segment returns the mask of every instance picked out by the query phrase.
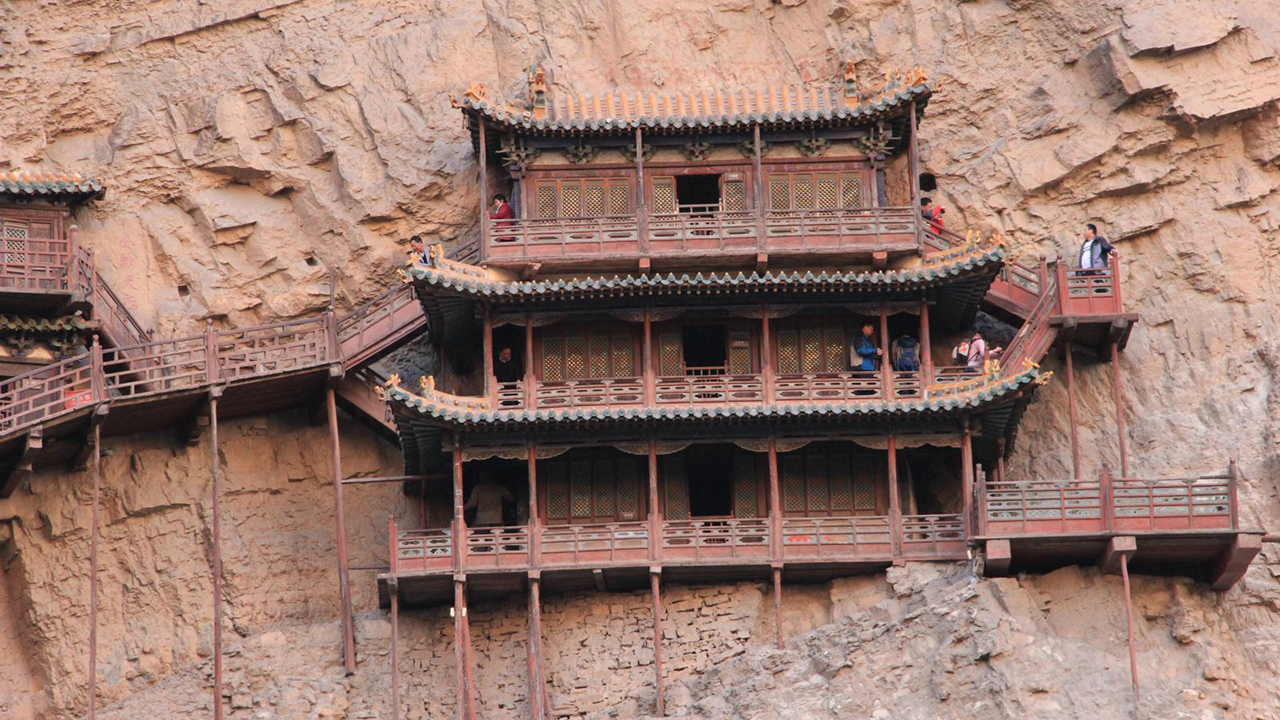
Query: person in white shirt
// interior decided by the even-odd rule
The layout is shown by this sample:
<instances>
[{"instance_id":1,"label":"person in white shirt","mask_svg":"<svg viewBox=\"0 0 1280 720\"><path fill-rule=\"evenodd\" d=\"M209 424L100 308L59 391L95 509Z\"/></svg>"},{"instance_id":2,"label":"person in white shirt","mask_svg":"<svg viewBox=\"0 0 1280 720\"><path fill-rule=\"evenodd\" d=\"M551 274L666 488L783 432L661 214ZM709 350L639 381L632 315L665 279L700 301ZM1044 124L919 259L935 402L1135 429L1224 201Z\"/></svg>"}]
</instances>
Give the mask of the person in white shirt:
<instances>
[{"instance_id":1,"label":"person in white shirt","mask_svg":"<svg viewBox=\"0 0 1280 720\"><path fill-rule=\"evenodd\" d=\"M1098 234L1096 225L1091 223L1087 225L1078 259L1080 268L1086 272L1082 274L1100 274L1101 270L1109 266L1111 257L1116 256L1116 252L1113 246L1103 237Z\"/></svg>"},{"instance_id":2,"label":"person in white shirt","mask_svg":"<svg viewBox=\"0 0 1280 720\"><path fill-rule=\"evenodd\" d=\"M975 331L969 343L967 362L968 367L983 367L986 361L995 358L1001 352L1002 348L998 347L989 350L981 333L977 331Z\"/></svg>"}]
</instances>

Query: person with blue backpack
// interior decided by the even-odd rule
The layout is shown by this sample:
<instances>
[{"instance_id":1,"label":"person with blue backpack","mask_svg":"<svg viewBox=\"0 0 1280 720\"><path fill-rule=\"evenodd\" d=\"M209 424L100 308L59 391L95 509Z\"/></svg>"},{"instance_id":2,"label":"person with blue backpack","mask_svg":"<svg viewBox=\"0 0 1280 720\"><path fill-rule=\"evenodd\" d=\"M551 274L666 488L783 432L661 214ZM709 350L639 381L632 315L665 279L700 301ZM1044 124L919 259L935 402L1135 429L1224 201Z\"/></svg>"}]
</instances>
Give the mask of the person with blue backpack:
<instances>
[{"instance_id":1,"label":"person with blue backpack","mask_svg":"<svg viewBox=\"0 0 1280 720\"><path fill-rule=\"evenodd\" d=\"M916 338L910 335L903 335L894 342L893 353L894 369L900 371L917 371L920 366L920 343Z\"/></svg>"},{"instance_id":2,"label":"person with blue backpack","mask_svg":"<svg viewBox=\"0 0 1280 720\"><path fill-rule=\"evenodd\" d=\"M850 341L850 365L852 370L875 371L878 357L882 355L882 351L874 341L874 324L867 322L862 327L861 334Z\"/></svg>"}]
</instances>

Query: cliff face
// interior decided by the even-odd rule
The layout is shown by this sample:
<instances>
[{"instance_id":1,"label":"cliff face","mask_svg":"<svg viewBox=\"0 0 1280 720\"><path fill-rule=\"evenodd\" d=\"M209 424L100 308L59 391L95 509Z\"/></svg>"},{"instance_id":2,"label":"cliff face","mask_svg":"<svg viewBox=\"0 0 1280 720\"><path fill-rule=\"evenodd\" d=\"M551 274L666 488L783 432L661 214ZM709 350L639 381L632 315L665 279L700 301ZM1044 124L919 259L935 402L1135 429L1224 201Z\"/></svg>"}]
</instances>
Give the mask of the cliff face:
<instances>
[{"instance_id":1,"label":"cliff face","mask_svg":"<svg viewBox=\"0 0 1280 720\"><path fill-rule=\"evenodd\" d=\"M478 80L501 94L519 95L528 65L547 68L555 92L732 87L832 80L849 58L869 85L886 69L918 66L950 80L930 104L922 129L923 170L936 174L951 228L1003 232L1030 255L1074 248L1083 222L1098 222L1122 255L1127 306L1143 316L1121 361L1134 474L1220 469L1231 456L1241 461L1243 523L1279 527L1280 425L1280 108L1280 23L1267 0L975 0L971 2L815 0L564 1L114 0L68 3L11 0L0 12L0 166L78 171L105 179L108 197L77 214L83 241L96 249L104 273L137 314L163 334L194 328L206 318L241 326L318 311L328 299L327 270L337 271L339 301L351 306L392 282L405 237L416 232L451 240L475 236L477 182L469 141L445 94ZM1114 611L1090 626L1085 608L1114 596L1113 582L1072 571L1041 579L938 583L850 605L837 588L793 595L796 632L816 629L781 654L764 651L751 586L731 592L741 618L667 643L706 656L670 673L690 678L676 708L699 716L855 712L947 717L1095 717L1084 697L1101 692L1118 718L1127 680ZM377 717L386 694L381 615L362 619L362 671L346 680L337 666L331 507L323 428L283 416L228 424L222 450L227 476L226 600L231 635L246 638L231 662L242 717ZM202 708L209 647L208 445L186 449L159 435L114 440L105 468L101 689L123 718ZM88 490L84 476L44 474L0 508L0 657L20 659L0 666L0 718L73 717L85 708ZM1139 579L1141 662L1157 717L1275 717L1280 664L1280 555L1268 548L1240 586L1221 598L1179 581ZM630 638L627 598L566 600L566 627L606 606L548 667L556 705L628 715L644 709L649 674L618 667L582 669L572 642L605 655L592 638ZM1060 477L1069 473L1065 388L1057 381L1041 389L1023 422L1010 475ZM412 716L447 716L441 674L451 673L447 617L409 619L405 665ZM1118 462L1108 367L1081 364L1078 385L1087 471ZM353 563L385 561L386 514L414 517L411 502L389 487L349 498ZM382 473L397 466L396 452L354 426L343 430L348 472ZM520 661L518 607L498 608L480 675ZM523 713L518 680L480 687L488 717ZM912 707L875 683L896 689L927 682L933 699ZM358 608L373 609L372 578L354 574ZM1081 624L1046 619L1046 607L1066 601ZM725 637L746 632L741 655ZM591 673L609 673L613 683L597 687Z\"/></svg>"}]
</instances>

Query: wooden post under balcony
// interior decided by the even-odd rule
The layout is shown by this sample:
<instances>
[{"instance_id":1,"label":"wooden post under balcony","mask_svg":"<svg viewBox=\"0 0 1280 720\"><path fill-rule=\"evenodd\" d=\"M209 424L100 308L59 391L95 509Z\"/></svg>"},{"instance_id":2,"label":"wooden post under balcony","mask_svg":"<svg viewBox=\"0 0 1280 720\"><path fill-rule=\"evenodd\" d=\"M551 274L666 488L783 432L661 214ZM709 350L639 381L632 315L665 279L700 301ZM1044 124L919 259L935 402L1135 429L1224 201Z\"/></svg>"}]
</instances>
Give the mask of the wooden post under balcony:
<instances>
[{"instance_id":1,"label":"wooden post under balcony","mask_svg":"<svg viewBox=\"0 0 1280 720\"><path fill-rule=\"evenodd\" d=\"M390 572L391 578L389 582L391 635L390 640L390 665L392 720L399 720L399 685L398 662L398 616L399 612L398 579L396 575L396 562L398 546L397 537L398 533L394 515L389 517L389 536L391 540Z\"/></svg>"},{"instance_id":2,"label":"wooden post under balcony","mask_svg":"<svg viewBox=\"0 0 1280 720\"><path fill-rule=\"evenodd\" d=\"M972 441L972 431L967 417L964 421L961 450L962 458L962 492L963 512L962 525L967 536L972 536L973 532L972 526L974 477Z\"/></svg>"},{"instance_id":3,"label":"wooden post under balcony","mask_svg":"<svg viewBox=\"0 0 1280 720\"><path fill-rule=\"evenodd\" d=\"M635 132L635 162L637 187L636 202L636 212L639 238L639 246L641 254L646 257L650 254L650 242L648 234L648 210L645 200L645 192L643 147L642 130L638 126Z\"/></svg>"},{"instance_id":4,"label":"wooden post under balcony","mask_svg":"<svg viewBox=\"0 0 1280 720\"><path fill-rule=\"evenodd\" d=\"M479 203L480 215L480 233L478 253L477 258L479 263L483 263L487 256L488 234L488 213L487 154L485 119L479 116L478 122L479 150L479 181L480 199Z\"/></svg>"},{"instance_id":5,"label":"wooden post under balcony","mask_svg":"<svg viewBox=\"0 0 1280 720\"><path fill-rule=\"evenodd\" d=\"M921 393L922 397L926 394L925 389L934 382L934 370L930 334L930 325L929 304L927 300L922 300L920 312L920 346L919 371L921 375L920 383L922 389Z\"/></svg>"},{"instance_id":6,"label":"wooden post under balcony","mask_svg":"<svg viewBox=\"0 0 1280 720\"><path fill-rule=\"evenodd\" d=\"M900 492L898 484L896 449L896 435L890 433L887 443L887 455L889 508L892 555L900 558L904 553L904 542L903 521Z\"/></svg>"},{"instance_id":7,"label":"wooden post under balcony","mask_svg":"<svg viewBox=\"0 0 1280 720\"><path fill-rule=\"evenodd\" d=\"M219 377L219 368L216 333L213 328L212 319L206 319L205 343L207 382L212 385L218 381Z\"/></svg>"},{"instance_id":8,"label":"wooden post under balcony","mask_svg":"<svg viewBox=\"0 0 1280 720\"><path fill-rule=\"evenodd\" d=\"M1064 345L1065 367L1067 383L1068 404L1071 440L1073 479L1081 479L1080 457L1078 427L1078 414L1074 389L1074 377L1072 343L1068 340Z\"/></svg>"},{"instance_id":9,"label":"wooden post under balcony","mask_svg":"<svg viewBox=\"0 0 1280 720\"><path fill-rule=\"evenodd\" d=\"M771 333L769 319L770 309L768 304L763 304L762 310L760 350L761 360L761 368L765 403L773 402L775 390L775 374L773 366Z\"/></svg>"},{"instance_id":10,"label":"wooden post under balcony","mask_svg":"<svg viewBox=\"0 0 1280 720\"><path fill-rule=\"evenodd\" d=\"M454 579L454 612L455 632L454 639L457 687L458 717L462 720L475 720L476 718L471 666L471 642L467 609L466 584L464 577L458 574Z\"/></svg>"},{"instance_id":11,"label":"wooden post under balcony","mask_svg":"<svg viewBox=\"0 0 1280 720\"><path fill-rule=\"evenodd\" d=\"M891 350L887 320L887 305L882 302L879 308L879 324L881 356L880 360L884 401L889 402L895 398L893 378L893 368L891 360Z\"/></svg>"},{"instance_id":12,"label":"wooden post under balcony","mask_svg":"<svg viewBox=\"0 0 1280 720\"><path fill-rule=\"evenodd\" d=\"M536 399L536 382L534 370L534 343L532 313L526 313L525 322L524 377L524 395L525 409L531 411L535 409Z\"/></svg>"},{"instance_id":13,"label":"wooden post under balcony","mask_svg":"<svg viewBox=\"0 0 1280 720\"><path fill-rule=\"evenodd\" d=\"M335 389L331 384L326 390L326 405L335 508L336 537L340 592L340 599L342 603L342 620L344 659L345 669L348 675L353 674L356 668L356 660L354 642L354 626L350 585L348 550L347 546L343 484L343 476L337 415ZM395 537L392 541L393 551L395 547Z\"/></svg>"},{"instance_id":14,"label":"wooden post under balcony","mask_svg":"<svg viewBox=\"0 0 1280 720\"><path fill-rule=\"evenodd\" d=\"M209 400L210 406L211 461L211 538L212 550L211 567L213 598L213 626L212 630L213 650L213 692L214 716L215 720L223 720L222 667L222 581L220 499L220 464L218 434L218 393L212 392Z\"/></svg>"},{"instance_id":15,"label":"wooden post under balcony","mask_svg":"<svg viewBox=\"0 0 1280 720\"><path fill-rule=\"evenodd\" d=\"M765 203L762 164L762 157L760 125L756 123L753 127L753 167L754 171L753 186L754 201L753 206L756 221L757 247L759 253L767 252L767 245L765 215Z\"/></svg>"},{"instance_id":16,"label":"wooden post under balcony","mask_svg":"<svg viewBox=\"0 0 1280 720\"><path fill-rule=\"evenodd\" d=\"M493 353L494 349L492 316L490 307L487 303L483 306L482 327L482 341L484 384L484 391L490 410L497 408L497 383L494 374L494 360Z\"/></svg>"},{"instance_id":17,"label":"wooden post under balcony","mask_svg":"<svg viewBox=\"0 0 1280 720\"><path fill-rule=\"evenodd\" d=\"M1112 342L1110 347L1113 390L1113 396L1117 421L1117 434L1121 473L1121 477L1129 477L1126 422L1122 396L1121 376L1118 359L1119 351L1117 342Z\"/></svg>"},{"instance_id":18,"label":"wooden post under balcony","mask_svg":"<svg viewBox=\"0 0 1280 720\"><path fill-rule=\"evenodd\" d=\"M96 717L97 633L98 591L98 547L100 531L101 459L101 442L100 424L94 424L92 431L93 454L92 469L92 501L90 563L90 610L88 683L89 703L89 711L88 716L91 720ZM97 349L97 338L95 334L94 342Z\"/></svg>"}]
</instances>

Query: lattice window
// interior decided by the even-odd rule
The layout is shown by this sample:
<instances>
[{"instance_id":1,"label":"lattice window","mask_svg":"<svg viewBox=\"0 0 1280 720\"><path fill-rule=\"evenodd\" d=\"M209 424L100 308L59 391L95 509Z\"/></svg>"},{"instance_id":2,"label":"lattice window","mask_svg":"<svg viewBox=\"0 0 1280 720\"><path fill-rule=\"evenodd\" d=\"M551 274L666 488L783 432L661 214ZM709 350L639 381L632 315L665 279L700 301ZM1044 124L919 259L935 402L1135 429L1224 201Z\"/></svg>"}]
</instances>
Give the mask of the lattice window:
<instances>
[{"instance_id":1,"label":"lattice window","mask_svg":"<svg viewBox=\"0 0 1280 720\"><path fill-rule=\"evenodd\" d=\"M794 330L785 330L777 332L778 354L778 373L800 373L800 368L798 346L798 333Z\"/></svg>"},{"instance_id":2,"label":"lattice window","mask_svg":"<svg viewBox=\"0 0 1280 720\"><path fill-rule=\"evenodd\" d=\"M610 377L609 364L609 336L604 334L592 334L589 339L590 355L590 377L597 378Z\"/></svg>"},{"instance_id":3,"label":"lattice window","mask_svg":"<svg viewBox=\"0 0 1280 720\"><path fill-rule=\"evenodd\" d=\"M826 456L822 454L809 454L806 463L806 501L807 509L810 514L825 514L829 512L830 504Z\"/></svg>"},{"instance_id":4,"label":"lattice window","mask_svg":"<svg viewBox=\"0 0 1280 720\"><path fill-rule=\"evenodd\" d=\"M633 344L631 337L627 335L615 335L612 340L613 372L615 377L629 377L635 375Z\"/></svg>"},{"instance_id":5,"label":"lattice window","mask_svg":"<svg viewBox=\"0 0 1280 720\"><path fill-rule=\"evenodd\" d=\"M603 182L588 183L583 192L583 215L587 217L599 217L606 214L605 197L605 188Z\"/></svg>"},{"instance_id":6,"label":"lattice window","mask_svg":"<svg viewBox=\"0 0 1280 720\"><path fill-rule=\"evenodd\" d=\"M658 214L674 214L676 210L676 201L674 177L654 178L652 191L653 199L653 213Z\"/></svg>"},{"instance_id":7,"label":"lattice window","mask_svg":"<svg viewBox=\"0 0 1280 720\"><path fill-rule=\"evenodd\" d=\"M582 204L581 202L582 190L580 183L562 183L560 190L560 217L578 217L582 216Z\"/></svg>"},{"instance_id":8,"label":"lattice window","mask_svg":"<svg viewBox=\"0 0 1280 720\"><path fill-rule=\"evenodd\" d=\"M566 338L565 343L565 379L580 379L586 377L586 338L581 335L574 335Z\"/></svg>"},{"instance_id":9,"label":"lattice window","mask_svg":"<svg viewBox=\"0 0 1280 720\"><path fill-rule=\"evenodd\" d=\"M759 517L757 490L756 460L753 456L743 452L737 452L734 458L734 498L735 518L754 518Z\"/></svg>"},{"instance_id":10,"label":"lattice window","mask_svg":"<svg viewBox=\"0 0 1280 720\"><path fill-rule=\"evenodd\" d=\"M801 329L801 371L805 373L819 372L823 370L821 339L821 333L819 327L809 326Z\"/></svg>"},{"instance_id":11,"label":"lattice window","mask_svg":"<svg viewBox=\"0 0 1280 720\"><path fill-rule=\"evenodd\" d=\"M683 458L679 454L663 457L663 478L664 482L665 516L667 520L689 520L688 490Z\"/></svg>"},{"instance_id":12,"label":"lattice window","mask_svg":"<svg viewBox=\"0 0 1280 720\"><path fill-rule=\"evenodd\" d=\"M811 176L805 175L793 177L793 207L796 209L810 209L814 207L813 185Z\"/></svg>"},{"instance_id":13,"label":"lattice window","mask_svg":"<svg viewBox=\"0 0 1280 720\"><path fill-rule=\"evenodd\" d=\"M26 226L5 225L3 229L4 251L3 259L5 263L20 264L26 262L26 255L28 230Z\"/></svg>"},{"instance_id":14,"label":"lattice window","mask_svg":"<svg viewBox=\"0 0 1280 720\"><path fill-rule=\"evenodd\" d=\"M842 178L842 207L849 208L865 207L869 204L864 200L863 195L862 180L860 176L856 175L845 174Z\"/></svg>"},{"instance_id":15,"label":"lattice window","mask_svg":"<svg viewBox=\"0 0 1280 720\"><path fill-rule=\"evenodd\" d=\"M727 356L727 369L730 374L748 374L752 372L752 363L749 331L743 330L734 330L729 333L729 344Z\"/></svg>"},{"instance_id":16,"label":"lattice window","mask_svg":"<svg viewBox=\"0 0 1280 720\"><path fill-rule=\"evenodd\" d=\"M546 183L538 183L536 187L535 200L535 217L540 218L552 218L556 217L558 208L557 195L557 189L555 183L550 182Z\"/></svg>"},{"instance_id":17,"label":"lattice window","mask_svg":"<svg viewBox=\"0 0 1280 720\"><path fill-rule=\"evenodd\" d=\"M583 459L570 461L570 510L572 518L590 518L592 514L592 494L591 461Z\"/></svg>"},{"instance_id":18,"label":"lattice window","mask_svg":"<svg viewBox=\"0 0 1280 720\"><path fill-rule=\"evenodd\" d=\"M663 376L678 376L684 374L682 342L681 334L677 332L664 332L659 337L659 374Z\"/></svg>"},{"instance_id":19,"label":"lattice window","mask_svg":"<svg viewBox=\"0 0 1280 720\"><path fill-rule=\"evenodd\" d=\"M852 473L854 511L866 511L875 512L876 504L874 484L874 470L872 463L866 461L857 463L853 466Z\"/></svg>"},{"instance_id":20,"label":"lattice window","mask_svg":"<svg viewBox=\"0 0 1280 720\"><path fill-rule=\"evenodd\" d=\"M853 498L850 471L850 458L848 453L842 452L832 452L827 456L828 464L828 475L830 498L830 507L833 514L845 514L853 508Z\"/></svg>"},{"instance_id":21,"label":"lattice window","mask_svg":"<svg viewBox=\"0 0 1280 720\"><path fill-rule=\"evenodd\" d=\"M771 179L769 183L769 205L770 209L779 210L787 210L791 209L790 185L789 179L781 178L783 179Z\"/></svg>"},{"instance_id":22,"label":"lattice window","mask_svg":"<svg viewBox=\"0 0 1280 720\"><path fill-rule=\"evenodd\" d=\"M843 331L837 328L827 327L824 331L824 367L827 372L839 372L845 370L847 363L846 357L847 349L847 343Z\"/></svg>"},{"instance_id":23,"label":"lattice window","mask_svg":"<svg viewBox=\"0 0 1280 720\"><path fill-rule=\"evenodd\" d=\"M609 185L609 215L625 215L630 213L631 201L631 189L629 184L624 184L614 183Z\"/></svg>"},{"instance_id":24,"label":"lattice window","mask_svg":"<svg viewBox=\"0 0 1280 720\"><path fill-rule=\"evenodd\" d=\"M804 465L803 456L793 454L779 457L779 471L784 512L802 513L805 507Z\"/></svg>"},{"instance_id":25,"label":"lattice window","mask_svg":"<svg viewBox=\"0 0 1280 720\"><path fill-rule=\"evenodd\" d=\"M722 208L726 211L741 211L745 209L745 183L740 180L733 180L723 182L722 195Z\"/></svg>"},{"instance_id":26,"label":"lattice window","mask_svg":"<svg viewBox=\"0 0 1280 720\"><path fill-rule=\"evenodd\" d=\"M816 183L816 208L821 209L836 209L840 204L838 190L838 180L835 174L829 175L818 175Z\"/></svg>"},{"instance_id":27,"label":"lattice window","mask_svg":"<svg viewBox=\"0 0 1280 720\"><path fill-rule=\"evenodd\" d=\"M543 337L542 342L542 368L538 378L544 381L560 381L565 379L563 364L564 340L560 337Z\"/></svg>"},{"instance_id":28,"label":"lattice window","mask_svg":"<svg viewBox=\"0 0 1280 720\"><path fill-rule=\"evenodd\" d=\"M615 457L599 457L594 462L593 473L594 489L593 496L595 505L592 514L596 517L613 517L615 513L615 495L617 491L617 476L615 470Z\"/></svg>"},{"instance_id":29,"label":"lattice window","mask_svg":"<svg viewBox=\"0 0 1280 720\"><path fill-rule=\"evenodd\" d=\"M617 515L619 520L639 520L639 500L640 494L637 479L637 472L638 458L623 458L618 461L617 478Z\"/></svg>"},{"instance_id":30,"label":"lattice window","mask_svg":"<svg viewBox=\"0 0 1280 720\"><path fill-rule=\"evenodd\" d=\"M569 514L569 494L566 462L560 461L553 461L539 465L539 475L544 484L546 501L546 513L548 518L567 518Z\"/></svg>"}]
</instances>

